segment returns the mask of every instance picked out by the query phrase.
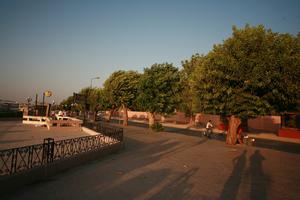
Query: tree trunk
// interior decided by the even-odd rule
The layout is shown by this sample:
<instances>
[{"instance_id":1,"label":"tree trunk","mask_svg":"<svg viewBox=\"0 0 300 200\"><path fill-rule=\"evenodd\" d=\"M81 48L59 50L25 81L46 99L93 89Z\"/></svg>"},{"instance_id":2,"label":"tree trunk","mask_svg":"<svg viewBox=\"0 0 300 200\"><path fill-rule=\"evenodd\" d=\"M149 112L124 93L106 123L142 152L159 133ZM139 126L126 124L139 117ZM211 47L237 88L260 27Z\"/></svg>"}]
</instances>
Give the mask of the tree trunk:
<instances>
[{"instance_id":1,"label":"tree trunk","mask_svg":"<svg viewBox=\"0 0 300 200\"><path fill-rule=\"evenodd\" d=\"M161 116L161 121L162 123L165 122L165 117L163 116Z\"/></svg>"},{"instance_id":2,"label":"tree trunk","mask_svg":"<svg viewBox=\"0 0 300 200\"><path fill-rule=\"evenodd\" d=\"M148 113L149 127L149 128L153 125L155 121L155 117L154 113L148 112L147 115Z\"/></svg>"},{"instance_id":3,"label":"tree trunk","mask_svg":"<svg viewBox=\"0 0 300 200\"><path fill-rule=\"evenodd\" d=\"M114 112L114 109L112 109L109 111L109 115L107 121L108 122L110 122L112 116Z\"/></svg>"},{"instance_id":4,"label":"tree trunk","mask_svg":"<svg viewBox=\"0 0 300 200\"><path fill-rule=\"evenodd\" d=\"M228 135L227 133L226 143L230 145L235 145L237 140L237 130L239 126L241 123L241 119L232 115L229 120Z\"/></svg>"},{"instance_id":5,"label":"tree trunk","mask_svg":"<svg viewBox=\"0 0 300 200\"><path fill-rule=\"evenodd\" d=\"M189 125L192 126L195 124L195 117L196 116L192 115L190 117Z\"/></svg>"},{"instance_id":6,"label":"tree trunk","mask_svg":"<svg viewBox=\"0 0 300 200\"><path fill-rule=\"evenodd\" d=\"M128 110L126 106L123 106L123 113L124 111L123 120L123 126L128 126Z\"/></svg>"}]
</instances>

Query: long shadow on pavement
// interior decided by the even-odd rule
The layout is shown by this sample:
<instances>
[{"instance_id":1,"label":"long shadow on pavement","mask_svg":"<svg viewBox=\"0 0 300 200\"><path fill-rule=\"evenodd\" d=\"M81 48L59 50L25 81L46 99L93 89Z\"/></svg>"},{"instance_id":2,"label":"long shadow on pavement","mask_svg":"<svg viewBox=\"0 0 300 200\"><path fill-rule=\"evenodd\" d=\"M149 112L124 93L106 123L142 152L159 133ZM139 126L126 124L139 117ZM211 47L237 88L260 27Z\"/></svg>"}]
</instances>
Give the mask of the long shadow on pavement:
<instances>
[{"instance_id":1,"label":"long shadow on pavement","mask_svg":"<svg viewBox=\"0 0 300 200\"><path fill-rule=\"evenodd\" d=\"M270 177L266 175L263 171L263 163L262 163L265 159L261 154L259 150L256 150L252 156L251 154L250 161L250 167L249 172L251 181L250 198L251 199L260 200L267 199L267 192L268 188L270 185Z\"/></svg>"},{"instance_id":2,"label":"long shadow on pavement","mask_svg":"<svg viewBox=\"0 0 300 200\"><path fill-rule=\"evenodd\" d=\"M241 182L243 173L246 163L246 156L247 150L243 150L245 151L240 155L236 157L232 160L234 164L234 167L231 174L227 180L225 184L221 194L219 200L235 200L237 196Z\"/></svg>"},{"instance_id":3,"label":"long shadow on pavement","mask_svg":"<svg viewBox=\"0 0 300 200\"><path fill-rule=\"evenodd\" d=\"M163 200L168 199L176 200L187 199L207 199L207 197L199 196L200 195L195 196L192 191L194 187L194 183L190 183L189 179L195 175L199 169L200 168L193 168L179 175L175 178L169 181L169 183L164 185L159 190L159 191L154 194L150 199L151 200L155 200L159 199Z\"/></svg>"},{"instance_id":4,"label":"long shadow on pavement","mask_svg":"<svg viewBox=\"0 0 300 200\"><path fill-rule=\"evenodd\" d=\"M255 142L252 145L252 146L265 148L270 149L272 149L285 152L300 154L300 144L296 143L287 142L271 140L259 138L255 138ZM251 139L253 138L248 138Z\"/></svg>"},{"instance_id":5,"label":"long shadow on pavement","mask_svg":"<svg viewBox=\"0 0 300 200\"><path fill-rule=\"evenodd\" d=\"M267 191L270 185L270 180L269 176L264 173L262 163L266 159L261 155L260 150L256 150L252 156L251 154L250 160L250 164L249 169L245 170L247 158L246 155L248 150L244 150L242 154L238 156L233 159L234 166L231 174L224 185L222 192L218 200L233 200L237 199L237 197L242 179L245 174L249 177L251 183L250 188L250 197L246 197L242 195L243 198L249 199L262 200L267 199ZM238 198L241 199L241 197Z\"/></svg>"},{"instance_id":6,"label":"long shadow on pavement","mask_svg":"<svg viewBox=\"0 0 300 200\"><path fill-rule=\"evenodd\" d=\"M255 142L251 144L252 146L276 150L286 152L300 154L300 144L280 141L271 140L259 138L255 138ZM189 136L199 137L203 137L203 135L200 130L195 130L180 128L170 127L164 126L165 131L174 133L183 134ZM224 134L212 134L211 140L212 139L222 141L226 141L226 135ZM148 124L130 121L127 123L132 126L140 127L144 128L148 128ZM113 120L112 123L117 123L122 122L122 120ZM250 141L253 138L249 138Z\"/></svg>"},{"instance_id":7,"label":"long shadow on pavement","mask_svg":"<svg viewBox=\"0 0 300 200\"><path fill-rule=\"evenodd\" d=\"M202 131L198 130L193 130L185 128L183 128L169 127L164 125L164 131L173 133L182 134L188 136L200 137L204 137ZM138 127L145 128L149 128L148 124L137 122L132 121L128 121L128 125ZM222 141L225 141L225 135L223 134L212 134L211 140L212 139L218 140ZM113 123L118 124L122 124L123 121L121 120L114 120L116 119L110 121Z\"/></svg>"},{"instance_id":8,"label":"long shadow on pavement","mask_svg":"<svg viewBox=\"0 0 300 200\"><path fill-rule=\"evenodd\" d=\"M200 145L206 141L205 139L185 142L177 139L156 137L152 135L143 134L143 130L140 130L135 133L125 134L125 140L126 146L124 150L119 153L77 168L71 169L62 174L52 177L48 181L46 180L37 184L28 185L16 193L7 196L12 199L40 199L41 195L45 199L90 199L102 197L105 199L131 199L138 196L149 195L150 198L157 193L150 193L154 187L164 197L165 184L170 184L172 188L183 187L188 178L180 177L177 179L182 184L176 185L167 182L159 186L171 173L167 163L171 161L176 155L188 150L193 146ZM197 171L191 171L186 174L189 177ZM80 180L80 188L78 184L76 180ZM64 191L71 191L73 192L67 193ZM186 187L185 191L189 190Z\"/></svg>"}]
</instances>

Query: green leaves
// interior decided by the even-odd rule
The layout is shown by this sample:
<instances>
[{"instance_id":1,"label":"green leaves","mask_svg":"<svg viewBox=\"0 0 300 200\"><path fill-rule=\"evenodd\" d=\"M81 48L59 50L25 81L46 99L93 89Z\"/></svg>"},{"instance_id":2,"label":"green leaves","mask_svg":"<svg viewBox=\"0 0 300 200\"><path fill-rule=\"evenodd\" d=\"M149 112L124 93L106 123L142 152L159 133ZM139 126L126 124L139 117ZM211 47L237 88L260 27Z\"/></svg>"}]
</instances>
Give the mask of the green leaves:
<instances>
[{"instance_id":1,"label":"green leaves","mask_svg":"<svg viewBox=\"0 0 300 200\"><path fill-rule=\"evenodd\" d=\"M175 109L178 105L180 101L179 95L182 88L180 82L180 75L178 69L171 64L165 63L161 64L155 64L148 68L144 69L144 73L141 77L139 85L139 89L138 91L139 95L137 101L138 106L140 110L147 111L153 113L168 114L173 113Z\"/></svg>"},{"instance_id":2,"label":"green leaves","mask_svg":"<svg viewBox=\"0 0 300 200\"><path fill-rule=\"evenodd\" d=\"M80 93L89 93L88 101L92 109L99 107L106 109L123 107L146 111L153 113L170 114L176 109L183 111L190 117L196 112L202 112L226 115L235 115L241 117L255 117L259 115L271 114L300 109L300 33L296 37L289 34L279 34L266 29L261 25L254 27L247 25L241 29L234 26L232 36L225 40L222 44L214 45L213 49L206 55L195 54L188 60L182 62L183 69L179 71L170 63L156 64L144 69L143 75L133 71L116 71L105 81L103 89L85 88ZM62 104L69 105L71 100L67 99Z\"/></svg>"},{"instance_id":3,"label":"green leaves","mask_svg":"<svg viewBox=\"0 0 300 200\"><path fill-rule=\"evenodd\" d=\"M123 106L127 108L129 108L134 107L134 103L137 96L138 85L140 76L141 75L134 71L116 71L105 81L104 86L104 90L106 93L108 98L112 105L116 108Z\"/></svg>"},{"instance_id":4,"label":"green leaves","mask_svg":"<svg viewBox=\"0 0 300 200\"><path fill-rule=\"evenodd\" d=\"M212 51L208 53L201 65L197 66L194 72L194 90L197 95L200 111L212 113L225 113L230 115L255 117L258 115L262 115L289 110L295 110L299 96L299 85L300 69L299 65L300 53L299 39L287 34L282 34L274 33L270 30L265 30L263 26L252 27L248 25L243 29L239 29L233 26L233 35L220 45L215 45Z\"/></svg>"}]
</instances>

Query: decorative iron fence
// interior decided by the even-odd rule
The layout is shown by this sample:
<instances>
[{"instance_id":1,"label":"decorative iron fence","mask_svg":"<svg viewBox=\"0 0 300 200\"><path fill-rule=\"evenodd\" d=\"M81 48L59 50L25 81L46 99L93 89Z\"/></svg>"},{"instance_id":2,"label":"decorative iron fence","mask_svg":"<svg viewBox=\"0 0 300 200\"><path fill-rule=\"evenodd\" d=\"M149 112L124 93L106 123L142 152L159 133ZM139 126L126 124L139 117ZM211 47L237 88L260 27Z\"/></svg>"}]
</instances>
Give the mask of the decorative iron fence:
<instances>
[{"instance_id":1,"label":"decorative iron fence","mask_svg":"<svg viewBox=\"0 0 300 200\"><path fill-rule=\"evenodd\" d=\"M123 141L123 133L123 129L115 126L112 126L108 124L103 122L99 123L97 123L87 122L83 125L88 128L96 131L97 132L104 134L104 135L115 139L115 140L122 141ZM122 134L120 134L121 132Z\"/></svg>"},{"instance_id":2,"label":"decorative iron fence","mask_svg":"<svg viewBox=\"0 0 300 200\"><path fill-rule=\"evenodd\" d=\"M39 144L4 150L0 150L0 176L9 174L13 174L27 170L37 167L43 166L54 161L70 157L82 153L100 149L119 143L123 141L123 129L104 124L99 123L95 124L90 123L85 125L90 128L100 133L99 135L89 136L56 141L52 138L45 138L43 144Z\"/></svg>"}]
</instances>

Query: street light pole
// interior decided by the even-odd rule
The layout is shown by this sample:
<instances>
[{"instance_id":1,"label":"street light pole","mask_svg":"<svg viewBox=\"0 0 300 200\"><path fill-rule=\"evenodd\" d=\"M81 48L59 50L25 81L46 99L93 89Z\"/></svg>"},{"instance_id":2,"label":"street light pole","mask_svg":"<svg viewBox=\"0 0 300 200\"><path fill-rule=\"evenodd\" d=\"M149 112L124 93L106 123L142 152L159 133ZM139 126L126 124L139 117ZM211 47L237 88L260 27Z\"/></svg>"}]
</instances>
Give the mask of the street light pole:
<instances>
[{"instance_id":1,"label":"street light pole","mask_svg":"<svg viewBox=\"0 0 300 200\"><path fill-rule=\"evenodd\" d=\"M89 91L88 89L86 93L85 96L86 94L85 99L84 114L84 120L83 120L85 124L86 120L86 114L87 102L88 104L87 99L89 94L90 94L92 87L92 81L95 79L100 79L100 77L93 77L95 78L91 78L91 81Z\"/></svg>"},{"instance_id":2,"label":"street light pole","mask_svg":"<svg viewBox=\"0 0 300 200\"><path fill-rule=\"evenodd\" d=\"M91 78L90 88L92 88L92 81L95 79L100 79L100 77L93 77L95 78Z\"/></svg>"}]
</instances>

